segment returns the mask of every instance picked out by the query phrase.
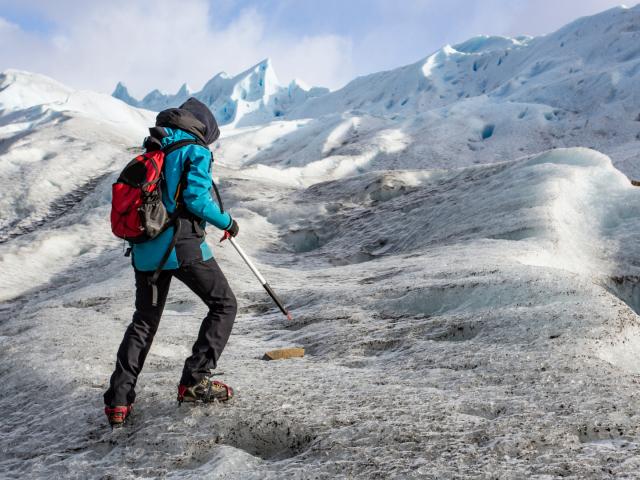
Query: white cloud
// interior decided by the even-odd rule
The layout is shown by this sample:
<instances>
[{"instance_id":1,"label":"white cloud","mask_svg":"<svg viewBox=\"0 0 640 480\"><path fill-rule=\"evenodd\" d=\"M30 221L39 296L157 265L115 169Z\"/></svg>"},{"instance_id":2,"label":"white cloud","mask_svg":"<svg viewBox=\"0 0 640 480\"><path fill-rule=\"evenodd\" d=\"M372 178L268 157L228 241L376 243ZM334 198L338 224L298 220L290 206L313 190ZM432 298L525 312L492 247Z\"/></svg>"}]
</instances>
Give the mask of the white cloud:
<instances>
[{"instance_id":1,"label":"white cloud","mask_svg":"<svg viewBox=\"0 0 640 480\"><path fill-rule=\"evenodd\" d=\"M617 5L621 0L449 0L367 0L377 22L370 19L366 29L361 29L360 35L353 39L355 64L359 73L367 73L414 62L429 55L446 44L456 44L479 34L517 36L525 34L536 35L550 33L581 16L594 14Z\"/></svg>"},{"instance_id":2,"label":"white cloud","mask_svg":"<svg viewBox=\"0 0 640 480\"><path fill-rule=\"evenodd\" d=\"M67 0L58 5L59 10L39 10L55 22L57 29L48 35L25 31L0 19L0 69L20 68L46 74L72 86L110 92L118 81L123 79L134 95L141 96L154 87L173 92L185 81L197 89L214 74L224 70L231 74L237 73L270 56L278 75L283 83L297 76L308 83L336 87L353 77L350 40L336 35L310 35L299 39L283 33L266 31L264 19L255 10L249 9L240 12L231 23L222 28L216 28L216 12L210 12L208 2L204 0L165 0L153 2L130 2L122 0L107 2L76 2Z\"/></svg>"},{"instance_id":3,"label":"white cloud","mask_svg":"<svg viewBox=\"0 0 640 480\"><path fill-rule=\"evenodd\" d=\"M354 72L352 61L352 42L342 37L335 35L321 35L304 37L287 48L286 58L278 58L275 64L278 75L282 78L296 77L314 85L318 85L334 87L341 86L353 78Z\"/></svg>"},{"instance_id":4,"label":"white cloud","mask_svg":"<svg viewBox=\"0 0 640 480\"><path fill-rule=\"evenodd\" d=\"M518 2L506 2L502 0L485 0L483 8L478 11L476 27L483 25L491 25L489 18L497 16L501 33L505 35L516 36L525 34L534 36L548 34L581 17L597 14L609 9L620 6L626 2L619 0L529 0Z\"/></svg>"},{"instance_id":5,"label":"white cloud","mask_svg":"<svg viewBox=\"0 0 640 480\"><path fill-rule=\"evenodd\" d=\"M281 82L297 77L309 84L339 87L355 76L414 62L448 43L457 43L477 34L534 35L551 32L579 16L593 14L612 6L621 0L458 0L350 0L342 3L337 0L313 3L318 12L309 9L309 3L298 0L255 2L262 10L251 9L239 10L239 6L248 3L240 0L57 0L53 2L42 0L0 0L0 9L19 8L56 27L49 33L39 33L37 27L25 31L0 19L0 70L11 67L44 73L72 86L110 92L120 79L139 97L155 87L174 93L184 81L196 89L220 70L235 74L270 56ZM308 22L310 13L321 21L306 33L295 21ZM299 13L295 6L303 3L308 7ZM231 24L222 20L232 17Z\"/></svg>"}]
</instances>

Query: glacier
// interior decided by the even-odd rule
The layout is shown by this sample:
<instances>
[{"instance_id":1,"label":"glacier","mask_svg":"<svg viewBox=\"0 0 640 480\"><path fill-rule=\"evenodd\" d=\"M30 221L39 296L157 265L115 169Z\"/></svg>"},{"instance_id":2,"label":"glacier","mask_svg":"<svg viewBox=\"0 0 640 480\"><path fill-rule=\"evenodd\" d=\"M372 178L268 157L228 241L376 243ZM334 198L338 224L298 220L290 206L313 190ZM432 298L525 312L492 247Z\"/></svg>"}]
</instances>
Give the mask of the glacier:
<instances>
[{"instance_id":1,"label":"glacier","mask_svg":"<svg viewBox=\"0 0 640 480\"><path fill-rule=\"evenodd\" d=\"M156 111L179 106L191 95L209 106L221 125L243 126L264 123L271 119L284 116L293 106L306 100L327 93L328 89L317 87L310 88L300 80L293 80L286 86L280 85L270 59L266 59L245 71L232 77L222 71L208 81L200 91L191 93L185 83L175 95L164 94L158 90L153 90L140 101L133 98L129 93L125 85L120 81L111 95L133 106Z\"/></svg>"},{"instance_id":2,"label":"glacier","mask_svg":"<svg viewBox=\"0 0 640 480\"><path fill-rule=\"evenodd\" d=\"M0 476L32 478L495 478L580 479L637 478L640 467L639 397L640 347L640 190L629 181L638 177L640 49L640 7L614 9L580 19L545 37L477 37L442 49L412 65L359 78L335 92L301 86L291 103L287 87L280 87L268 61L234 77L216 76L204 87L217 114L234 110L214 146L214 173L226 204L242 226L238 240L291 309L293 322L284 319L231 247L210 228L207 239L239 300L239 316L218 373L238 391L233 404L191 408L174 402L178 375L205 310L197 298L176 281L139 383L136 409L127 428L111 432L100 409L117 348L133 310L133 271L109 228L110 188L119 171L137 152L158 107L173 106L191 93L186 85L174 97L155 94L139 105L120 84L117 97L72 89L41 75L13 70L0 74L0 304L0 408ZM292 345L305 347L305 358L276 362L259 360L265 351Z\"/></svg>"}]
</instances>

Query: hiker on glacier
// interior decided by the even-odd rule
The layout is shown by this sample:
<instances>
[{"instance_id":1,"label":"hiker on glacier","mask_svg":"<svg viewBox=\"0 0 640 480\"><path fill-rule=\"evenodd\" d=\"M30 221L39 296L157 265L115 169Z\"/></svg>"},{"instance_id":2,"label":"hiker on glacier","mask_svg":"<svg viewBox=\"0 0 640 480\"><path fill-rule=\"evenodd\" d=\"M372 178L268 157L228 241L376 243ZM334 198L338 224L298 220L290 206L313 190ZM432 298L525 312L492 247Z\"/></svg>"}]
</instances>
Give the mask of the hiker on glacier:
<instances>
[{"instance_id":1,"label":"hiker on glacier","mask_svg":"<svg viewBox=\"0 0 640 480\"><path fill-rule=\"evenodd\" d=\"M211 224L226 232L226 236L236 236L239 230L237 222L215 202L212 196L212 155L208 147L219 137L219 130L214 116L207 106L193 97L177 108L173 108L160 112L144 144L147 151L154 149L164 151L162 187L162 201L167 212L176 214L173 226L151 240L131 245L136 288L135 311L118 350L115 369L110 380L110 386L104 395L105 411L111 426L120 426L131 411L135 398L135 387L159 324L172 278L177 278L196 294L207 306L209 310L201 325L192 353L185 361L178 389L178 401L193 402L228 401L233 395L233 388L210 378L211 370L215 368L232 330L237 310L236 299L204 238L206 223Z\"/></svg>"}]
</instances>

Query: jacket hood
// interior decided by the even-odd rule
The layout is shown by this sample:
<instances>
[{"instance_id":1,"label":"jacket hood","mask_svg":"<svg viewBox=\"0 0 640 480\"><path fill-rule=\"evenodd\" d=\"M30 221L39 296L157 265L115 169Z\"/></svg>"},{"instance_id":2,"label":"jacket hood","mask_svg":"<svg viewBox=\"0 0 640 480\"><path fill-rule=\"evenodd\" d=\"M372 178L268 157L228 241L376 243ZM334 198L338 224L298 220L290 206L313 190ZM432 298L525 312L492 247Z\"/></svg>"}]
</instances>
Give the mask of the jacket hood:
<instances>
[{"instance_id":1,"label":"jacket hood","mask_svg":"<svg viewBox=\"0 0 640 480\"><path fill-rule=\"evenodd\" d=\"M156 119L156 126L163 127L176 128L193 134L200 140L208 146L219 138L220 132L217 123L213 114L207 106L195 98L191 97L184 103L180 107L167 109L159 113Z\"/></svg>"}]
</instances>

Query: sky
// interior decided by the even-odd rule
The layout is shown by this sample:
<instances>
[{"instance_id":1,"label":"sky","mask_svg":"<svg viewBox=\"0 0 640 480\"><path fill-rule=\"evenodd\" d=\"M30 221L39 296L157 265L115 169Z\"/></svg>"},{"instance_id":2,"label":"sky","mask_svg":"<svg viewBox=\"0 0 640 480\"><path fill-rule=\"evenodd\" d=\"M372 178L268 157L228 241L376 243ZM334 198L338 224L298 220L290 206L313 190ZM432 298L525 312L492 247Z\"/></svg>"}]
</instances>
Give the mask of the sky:
<instances>
[{"instance_id":1,"label":"sky","mask_svg":"<svg viewBox=\"0 0 640 480\"><path fill-rule=\"evenodd\" d=\"M480 34L513 36L546 34L581 16L594 14L621 4L621 0L187 0L0 0L0 71L13 68L45 74L72 87L111 93L118 81L123 81L133 96L140 98L154 88L173 93L185 82L194 90L200 89L206 81L220 71L236 74L269 57L281 83L285 84L295 77L309 84L337 89L357 76L397 67L418 61L446 44L454 44Z\"/></svg>"}]
</instances>

